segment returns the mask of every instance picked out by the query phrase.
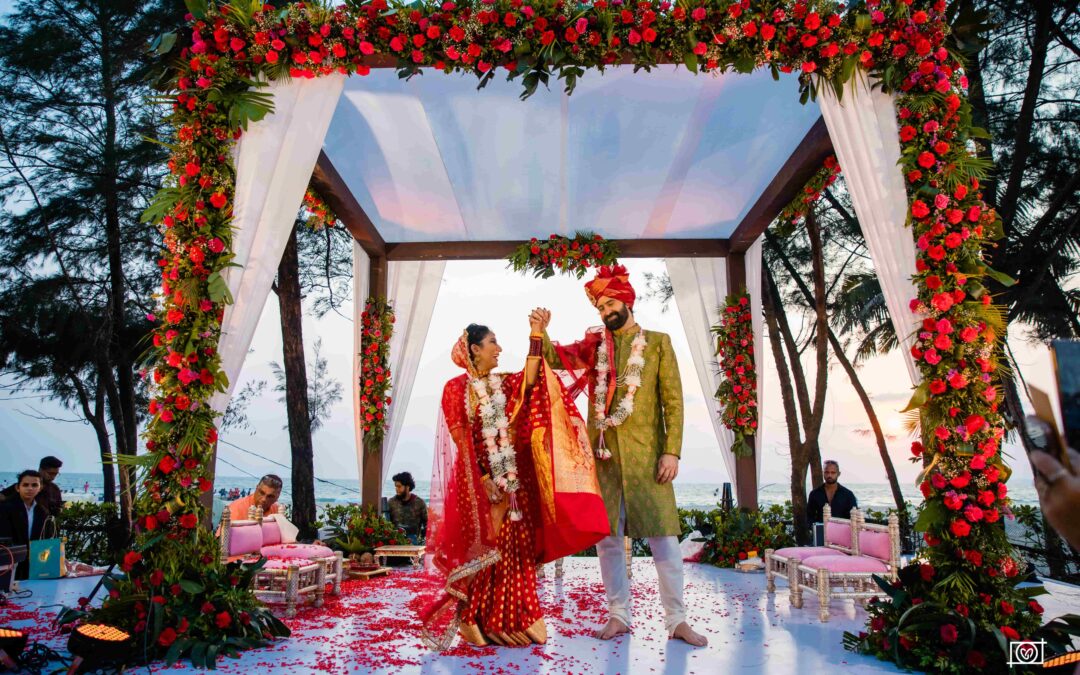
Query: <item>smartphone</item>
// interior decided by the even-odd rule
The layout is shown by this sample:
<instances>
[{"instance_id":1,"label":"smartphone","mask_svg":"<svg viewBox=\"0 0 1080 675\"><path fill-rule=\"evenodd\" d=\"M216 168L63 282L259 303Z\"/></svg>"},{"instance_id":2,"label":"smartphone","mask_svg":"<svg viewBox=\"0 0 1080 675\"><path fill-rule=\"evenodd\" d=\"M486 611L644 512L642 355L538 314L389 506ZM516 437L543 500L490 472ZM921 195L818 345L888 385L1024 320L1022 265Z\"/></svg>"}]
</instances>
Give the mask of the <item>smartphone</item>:
<instances>
[{"instance_id":1,"label":"smartphone","mask_svg":"<svg viewBox=\"0 0 1080 675\"><path fill-rule=\"evenodd\" d=\"M1058 387L1062 422L1062 436L1069 447L1080 450L1080 340L1056 340L1051 343L1054 365Z\"/></svg>"},{"instance_id":2,"label":"smartphone","mask_svg":"<svg viewBox=\"0 0 1080 675\"><path fill-rule=\"evenodd\" d=\"M1065 440L1059 429L1054 413L1050 397L1047 393L1029 384L1028 389L1035 415L1026 416L1026 424L1028 436L1030 442L1026 447L1033 450L1048 453L1057 459L1059 463L1071 470L1071 465L1065 449Z\"/></svg>"}]
</instances>

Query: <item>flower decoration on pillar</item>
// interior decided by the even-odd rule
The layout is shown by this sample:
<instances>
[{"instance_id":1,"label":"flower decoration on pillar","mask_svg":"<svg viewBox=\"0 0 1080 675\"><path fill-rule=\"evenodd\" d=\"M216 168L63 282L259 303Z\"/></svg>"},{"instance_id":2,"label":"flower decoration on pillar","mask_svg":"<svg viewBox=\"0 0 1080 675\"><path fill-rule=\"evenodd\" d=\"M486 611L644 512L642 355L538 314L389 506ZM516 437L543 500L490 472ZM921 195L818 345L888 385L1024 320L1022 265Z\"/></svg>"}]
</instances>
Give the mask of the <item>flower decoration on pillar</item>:
<instances>
[{"instance_id":1,"label":"flower decoration on pillar","mask_svg":"<svg viewBox=\"0 0 1080 675\"><path fill-rule=\"evenodd\" d=\"M743 291L727 297L719 323L713 328L717 341L721 381L715 395L721 406L721 420L725 426L733 431L735 436L731 450L737 457L749 457L753 455L754 449L750 441L757 432L758 426L757 376L755 360L753 326L749 295Z\"/></svg>"},{"instance_id":2,"label":"flower decoration on pillar","mask_svg":"<svg viewBox=\"0 0 1080 675\"><path fill-rule=\"evenodd\" d=\"M518 247L508 258L510 267L515 271L524 273L531 271L536 278L552 278L556 273L576 276L579 280L592 268L604 265L611 265L617 263L618 249L616 244L590 232L578 232L570 238L553 234L545 240L534 238L529 242Z\"/></svg>"},{"instance_id":3,"label":"flower decoration on pillar","mask_svg":"<svg viewBox=\"0 0 1080 675\"><path fill-rule=\"evenodd\" d=\"M499 72L521 82L523 99L555 77L569 93L586 71L625 63L647 69L662 63L683 64L690 72L795 73L804 104L826 86L838 91L860 73L898 95L899 130L913 232L919 251L913 308L923 321L913 350L924 380L911 405L920 412L924 434L915 452L927 455L921 528L929 545L927 568L904 572L895 604L872 604L869 631L848 646L908 665L948 663L954 672L1005 668L1007 639L1034 637L1041 611L1015 588L1018 564L998 520L1008 512L998 369L1002 322L983 281L995 275L982 256L999 232L998 218L980 197L981 165L968 152L975 137L961 65L947 46L946 0L867 0L847 8L832 0L596 1L572 6L562 1L468 0L400 5L374 0L341 5L190 2L186 37L164 36L151 46L167 67L172 138L168 179L143 216L160 232L162 278L147 376L151 379L145 454L135 459L146 475L133 508L140 556L93 619L121 627L162 654L226 652L241 646L230 638L275 634L266 624L250 629L242 617L262 617L242 575L225 574L233 590L208 599L203 577L223 571L199 496L212 488L212 465L217 433L209 399L229 386L217 350L225 307L232 301L223 273L233 264L234 146L248 126L266 116L273 100L257 83L340 74L367 75L374 64L393 63L404 78L423 68L475 75L483 86ZM513 268L546 277L615 262L615 246L589 235L531 241L510 258ZM369 348L375 345L366 374L374 374L365 417L372 446L385 430L388 378L385 349L392 314L375 303ZM932 631L910 617L931 609L956 619L952 630ZM196 611L208 606L214 621Z\"/></svg>"},{"instance_id":4,"label":"flower decoration on pillar","mask_svg":"<svg viewBox=\"0 0 1080 675\"><path fill-rule=\"evenodd\" d=\"M389 417L389 411L392 401L391 392L390 342L393 332L395 317L392 307L385 298L370 297L367 301L361 318L362 326L360 353L361 362L360 379L360 410L364 449L371 454L381 449Z\"/></svg>"}]
</instances>

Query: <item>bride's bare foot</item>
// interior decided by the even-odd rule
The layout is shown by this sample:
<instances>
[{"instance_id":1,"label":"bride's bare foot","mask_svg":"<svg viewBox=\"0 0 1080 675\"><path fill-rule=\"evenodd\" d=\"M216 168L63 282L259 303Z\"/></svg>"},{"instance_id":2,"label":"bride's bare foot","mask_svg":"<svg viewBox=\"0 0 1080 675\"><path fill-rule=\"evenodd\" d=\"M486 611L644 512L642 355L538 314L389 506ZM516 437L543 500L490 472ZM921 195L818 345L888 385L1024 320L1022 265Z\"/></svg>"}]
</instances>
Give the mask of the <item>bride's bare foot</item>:
<instances>
[{"instance_id":1,"label":"bride's bare foot","mask_svg":"<svg viewBox=\"0 0 1080 675\"><path fill-rule=\"evenodd\" d=\"M706 638L692 630L686 622L682 622L675 628L670 637L672 639L678 639L696 647L703 647L707 646L708 642Z\"/></svg>"},{"instance_id":2,"label":"bride's bare foot","mask_svg":"<svg viewBox=\"0 0 1080 675\"><path fill-rule=\"evenodd\" d=\"M601 640L610 640L618 636L629 632L629 628L620 620L614 617L609 619L603 628L596 633L596 637Z\"/></svg>"}]
</instances>

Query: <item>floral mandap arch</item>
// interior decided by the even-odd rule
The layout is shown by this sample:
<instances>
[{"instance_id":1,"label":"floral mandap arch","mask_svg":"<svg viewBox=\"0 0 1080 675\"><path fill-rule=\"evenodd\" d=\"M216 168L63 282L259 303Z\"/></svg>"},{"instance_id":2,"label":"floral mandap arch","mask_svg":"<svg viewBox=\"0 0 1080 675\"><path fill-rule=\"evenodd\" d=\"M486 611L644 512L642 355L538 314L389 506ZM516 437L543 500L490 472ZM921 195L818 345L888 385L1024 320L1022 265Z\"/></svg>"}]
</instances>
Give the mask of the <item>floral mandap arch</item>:
<instances>
[{"instance_id":1,"label":"floral mandap arch","mask_svg":"<svg viewBox=\"0 0 1080 675\"><path fill-rule=\"evenodd\" d=\"M338 7L298 3L279 8L249 0L220 4L188 0L190 35L162 38L153 46L169 63L167 85L174 136L169 178L144 216L162 235L160 310L155 322L152 374L154 386L145 453L137 461L146 472L136 507L139 546L123 559L127 580L115 583L103 606L88 615L132 630L154 654L211 664L216 656L249 647L282 630L247 590L248 570L219 564L201 496L212 487L216 413L229 387L218 348L226 306L232 301L227 278L234 261L233 203L237 174L233 149L238 138L269 112L273 100L256 83L339 74L366 76L372 67L397 67L404 78L425 69L477 75L480 88L497 76L521 80L523 98L559 79L569 92L586 72L622 63L645 69L661 64L680 64L692 72L798 72L802 103L827 90L840 97L848 82L869 80L893 93L912 231L918 250L910 308L921 322L910 351L920 381L911 405L920 411L922 438L912 449L926 467L921 486L926 499L919 525L929 546L925 562L908 568L890 603L874 605L867 636L851 636L851 646L918 667L954 670L1004 669L1007 639L1032 636L1041 624L1039 605L1015 588L1017 565L998 521L1008 510L998 375L1002 320L984 284L983 252L999 232L998 218L981 199L979 177L985 168L970 152L981 132L972 127L962 66L952 46L945 0L869 0L846 7L830 0L668 0L568 2L557 0L450 0L414 4L350 1Z\"/></svg>"}]
</instances>

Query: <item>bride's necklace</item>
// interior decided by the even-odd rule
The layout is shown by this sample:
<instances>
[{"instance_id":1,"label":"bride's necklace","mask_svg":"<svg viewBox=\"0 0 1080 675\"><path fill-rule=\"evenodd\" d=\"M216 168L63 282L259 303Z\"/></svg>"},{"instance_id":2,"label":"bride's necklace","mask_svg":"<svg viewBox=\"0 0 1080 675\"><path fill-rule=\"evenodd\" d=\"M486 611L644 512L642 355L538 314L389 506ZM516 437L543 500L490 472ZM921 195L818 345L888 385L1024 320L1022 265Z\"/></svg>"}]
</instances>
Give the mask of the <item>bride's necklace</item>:
<instances>
[{"instance_id":1,"label":"bride's necklace","mask_svg":"<svg viewBox=\"0 0 1080 675\"><path fill-rule=\"evenodd\" d=\"M646 345L645 330L639 327L637 335L633 339L624 378L616 378L616 386L627 385L627 391L610 416L606 416L606 409L609 373L611 367L604 339L598 347L597 358L597 382L594 393L594 410L596 414L595 426L600 430L600 441L596 450L599 459L610 459L611 453L604 445L603 434L605 430L619 426L632 414L634 397L641 384L641 375L645 364L644 353Z\"/></svg>"},{"instance_id":2,"label":"bride's necklace","mask_svg":"<svg viewBox=\"0 0 1080 675\"><path fill-rule=\"evenodd\" d=\"M486 377L470 377L470 386L477 396L482 427L481 431L489 462L492 479L499 488L510 495L511 501L510 515L511 520L520 520L522 516L517 507L514 494L519 486L515 449L510 439L509 422L506 413L507 400L502 388L502 376L492 373ZM471 405L466 408L471 412Z\"/></svg>"}]
</instances>

